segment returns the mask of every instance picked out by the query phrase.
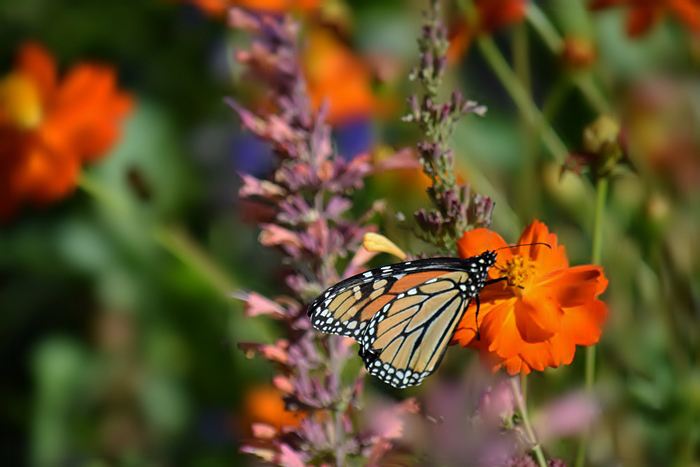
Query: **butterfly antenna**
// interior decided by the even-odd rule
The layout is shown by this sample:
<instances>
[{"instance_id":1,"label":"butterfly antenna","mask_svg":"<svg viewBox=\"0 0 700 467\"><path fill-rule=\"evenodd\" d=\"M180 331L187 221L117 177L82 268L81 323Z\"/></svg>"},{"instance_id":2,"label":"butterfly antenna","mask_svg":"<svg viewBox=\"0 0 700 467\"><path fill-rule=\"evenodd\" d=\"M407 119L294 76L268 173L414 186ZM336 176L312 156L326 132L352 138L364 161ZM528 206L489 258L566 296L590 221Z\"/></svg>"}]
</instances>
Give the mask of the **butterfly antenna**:
<instances>
[{"instance_id":1,"label":"butterfly antenna","mask_svg":"<svg viewBox=\"0 0 700 467\"><path fill-rule=\"evenodd\" d=\"M552 248L551 245L545 242L533 242L531 243L524 243L520 244L508 245L494 250L492 251L497 251L509 248L517 247L522 246L526 246L543 245L549 248L550 249Z\"/></svg>"}]
</instances>

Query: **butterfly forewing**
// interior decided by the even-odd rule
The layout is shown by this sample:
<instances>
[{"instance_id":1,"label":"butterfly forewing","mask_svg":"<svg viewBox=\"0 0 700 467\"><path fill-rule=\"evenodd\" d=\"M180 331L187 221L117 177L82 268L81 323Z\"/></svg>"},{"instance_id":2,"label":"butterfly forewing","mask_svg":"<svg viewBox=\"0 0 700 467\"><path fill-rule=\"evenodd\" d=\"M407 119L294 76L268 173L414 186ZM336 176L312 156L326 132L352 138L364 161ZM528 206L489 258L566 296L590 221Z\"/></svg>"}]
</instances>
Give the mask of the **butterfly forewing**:
<instances>
[{"instance_id":1,"label":"butterfly forewing","mask_svg":"<svg viewBox=\"0 0 700 467\"><path fill-rule=\"evenodd\" d=\"M374 269L345 280L329 288L310 305L308 312L314 327L321 331L355 338L360 344L360 355L371 374L396 387L416 386L427 376L436 370L454 331L468 305L471 298L477 295L484 283L488 269L495 262L495 255L490 251L479 256L467 259L441 258L413 261Z\"/></svg>"},{"instance_id":2,"label":"butterfly forewing","mask_svg":"<svg viewBox=\"0 0 700 467\"><path fill-rule=\"evenodd\" d=\"M417 284L424 280L430 280L436 273L446 273L460 269L461 260L450 258L439 258L446 261L436 261L435 259L419 260L376 268L346 279L326 290L309 306L308 313L315 328L323 332L357 338L375 313L401 290L392 288L395 282L409 275L411 280ZM404 287L409 283L404 280Z\"/></svg>"}]
</instances>

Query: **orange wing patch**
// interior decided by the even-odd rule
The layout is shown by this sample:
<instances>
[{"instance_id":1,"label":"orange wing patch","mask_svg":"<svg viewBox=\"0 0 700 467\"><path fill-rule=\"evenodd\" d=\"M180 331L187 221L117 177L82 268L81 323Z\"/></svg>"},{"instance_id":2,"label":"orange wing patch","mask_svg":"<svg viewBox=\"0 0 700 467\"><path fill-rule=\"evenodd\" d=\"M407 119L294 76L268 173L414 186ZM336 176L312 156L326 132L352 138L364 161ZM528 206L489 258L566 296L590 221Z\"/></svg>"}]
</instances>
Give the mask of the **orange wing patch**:
<instances>
[{"instance_id":1,"label":"orange wing patch","mask_svg":"<svg viewBox=\"0 0 700 467\"><path fill-rule=\"evenodd\" d=\"M372 318L380 309L394 298L394 296L387 294L377 298L366 306L362 311L360 317L360 321L366 321Z\"/></svg>"},{"instance_id":2,"label":"orange wing patch","mask_svg":"<svg viewBox=\"0 0 700 467\"><path fill-rule=\"evenodd\" d=\"M451 271L437 270L428 271L408 274L395 282L392 286L389 292L393 294L399 294L417 286L433 278L445 275Z\"/></svg>"}]
</instances>

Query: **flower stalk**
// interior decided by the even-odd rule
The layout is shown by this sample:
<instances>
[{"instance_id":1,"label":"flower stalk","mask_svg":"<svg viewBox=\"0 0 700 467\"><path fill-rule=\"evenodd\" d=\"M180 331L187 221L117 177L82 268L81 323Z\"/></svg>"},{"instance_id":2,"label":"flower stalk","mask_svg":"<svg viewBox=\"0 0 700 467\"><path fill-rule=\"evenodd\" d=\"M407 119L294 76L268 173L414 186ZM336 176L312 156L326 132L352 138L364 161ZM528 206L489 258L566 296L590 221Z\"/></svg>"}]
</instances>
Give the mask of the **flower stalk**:
<instances>
[{"instance_id":1,"label":"flower stalk","mask_svg":"<svg viewBox=\"0 0 700 467\"><path fill-rule=\"evenodd\" d=\"M156 224L151 226L151 235L160 246L182 262L198 275L217 292L220 297L227 302L231 300L231 291L235 289L235 282L219 265L215 264L194 240L179 226L169 226ZM106 189L96 180L83 170L77 182L77 186L112 213L128 218L135 222L135 213L127 200Z\"/></svg>"},{"instance_id":2,"label":"flower stalk","mask_svg":"<svg viewBox=\"0 0 700 467\"><path fill-rule=\"evenodd\" d=\"M534 103L503 55L498 49L494 41L490 37L484 36L477 39L477 44L484 57L525 118L531 122L539 132L542 141L553 156L558 160L562 161L566 159L568 152L566 146L550 125L545 120L541 112Z\"/></svg>"},{"instance_id":3,"label":"flower stalk","mask_svg":"<svg viewBox=\"0 0 700 467\"><path fill-rule=\"evenodd\" d=\"M547 467L547 462L543 452L531 424L524 399L520 389L519 381L517 376L513 376L509 378L514 397L522 420L526 435L530 444L530 448L535 455L539 467Z\"/></svg>"},{"instance_id":4,"label":"flower stalk","mask_svg":"<svg viewBox=\"0 0 700 467\"><path fill-rule=\"evenodd\" d=\"M603 222L605 214L605 207L609 184L609 177L604 176L598 178L596 182L596 198L593 225L593 234L591 260L593 264L601 264L602 256L603 232ZM586 349L585 360L585 387L588 394L592 396L595 380L596 345L592 345ZM590 432L587 429L583 434L578 447L575 466L580 467L584 465Z\"/></svg>"}]
</instances>

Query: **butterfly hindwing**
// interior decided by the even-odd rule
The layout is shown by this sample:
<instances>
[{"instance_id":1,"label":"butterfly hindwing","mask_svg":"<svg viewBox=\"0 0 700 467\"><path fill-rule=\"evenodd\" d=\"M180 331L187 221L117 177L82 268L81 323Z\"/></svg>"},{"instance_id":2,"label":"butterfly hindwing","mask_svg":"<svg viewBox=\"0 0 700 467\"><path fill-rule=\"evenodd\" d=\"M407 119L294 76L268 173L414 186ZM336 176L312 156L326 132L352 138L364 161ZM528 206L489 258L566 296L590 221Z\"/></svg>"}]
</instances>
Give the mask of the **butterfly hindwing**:
<instances>
[{"instance_id":1,"label":"butterfly hindwing","mask_svg":"<svg viewBox=\"0 0 700 467\"><path fill-rule=\"evenodd\" d=\"M370 373L387 383L399 388L418 384L427 376L435 371L445 351L456 326L461 319L469 303L468 288L469 275L462 271L444 273L409 289L405 292L398 295L373 318L359 341L363 354L373 356L372 361L362 358Z\"/></svg>"}]
</instances>

